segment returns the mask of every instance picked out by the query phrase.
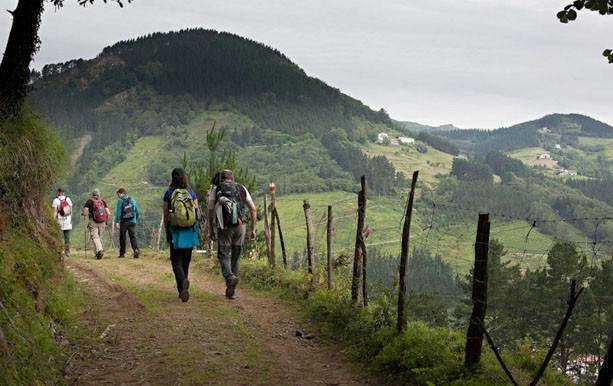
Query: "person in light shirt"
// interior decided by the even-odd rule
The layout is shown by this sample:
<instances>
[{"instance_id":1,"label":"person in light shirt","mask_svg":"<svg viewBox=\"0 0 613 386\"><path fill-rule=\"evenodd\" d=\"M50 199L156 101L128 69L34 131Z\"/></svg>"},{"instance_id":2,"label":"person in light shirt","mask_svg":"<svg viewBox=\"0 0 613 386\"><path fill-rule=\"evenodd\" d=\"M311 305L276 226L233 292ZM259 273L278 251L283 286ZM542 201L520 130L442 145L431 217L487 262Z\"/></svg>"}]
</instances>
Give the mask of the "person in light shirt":
<instances>
[{"instance_id":1,"label":"person in light shirt","mask_svg":"<svg viewBox=\"0 0 613 386\"><path fill-rule=\"evenodd\" d=\"M70 256L70 237L72 229L72 212L73 204L70 198L66 196L65 192L63 188L58 188L56 197L53 199L52 206L55 218L58 222L60 228L63 234L64 244L64 252L66 256Z\"/></svg>"}]
</instances>

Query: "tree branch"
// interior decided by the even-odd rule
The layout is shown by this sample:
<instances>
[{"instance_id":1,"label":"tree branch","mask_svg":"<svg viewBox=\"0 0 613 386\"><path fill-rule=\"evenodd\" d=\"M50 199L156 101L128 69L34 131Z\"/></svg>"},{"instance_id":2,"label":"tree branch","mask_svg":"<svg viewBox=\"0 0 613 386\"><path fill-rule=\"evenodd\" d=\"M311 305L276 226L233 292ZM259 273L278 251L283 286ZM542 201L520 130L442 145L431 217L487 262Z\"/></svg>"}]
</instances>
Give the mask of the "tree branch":
<instances>
[{"instance_id":1,"label":"tree branch","mask_svg":"<svg viewBox=\"0 0 613 386\"><path fill-rule=\"evenodd\" d=\"M557 333L547 354L542 364L530 385L531 386L537 385L549 363L563 335L564 331L571 316L574 308L579 297L585 288L581 288L577 293L576 290L576 280L572 280L568 302L567 303L568 305L566 313L559 328Z\"/></svg>"},{"instance_id":2,"label":"tree branch","mask_svg":"<svg viewBox=\"0 0 613 386\"><path fill-rule=\"evenodd\" d=\"M504 362L492 338L486 329L482 321L478 318L474 318L473 321L477 326L483 332L490 347L494 353L497 359L504 371L507 376L513 385L517 386L518 384L514 378L512 374Z\"/></svg>"}]
</instances>

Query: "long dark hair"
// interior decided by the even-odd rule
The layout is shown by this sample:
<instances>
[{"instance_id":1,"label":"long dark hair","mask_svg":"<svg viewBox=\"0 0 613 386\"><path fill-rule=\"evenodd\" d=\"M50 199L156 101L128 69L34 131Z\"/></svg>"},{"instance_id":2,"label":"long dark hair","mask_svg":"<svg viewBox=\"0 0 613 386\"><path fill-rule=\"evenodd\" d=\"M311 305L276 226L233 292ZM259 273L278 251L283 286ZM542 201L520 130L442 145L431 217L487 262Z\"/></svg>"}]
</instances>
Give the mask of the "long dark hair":
<instances>
[{"instance_id":1,"label":"long dark hair","mask_svg":"<svg viewBox=\"0 0 613 386\"><path fill-rule=\"evenodd\" d=\"M169 187L172 189L185 189L189 188L189 184L186 171L182 168L174 168L171 174L172 179Z\"/></svg>"}]
</instances>

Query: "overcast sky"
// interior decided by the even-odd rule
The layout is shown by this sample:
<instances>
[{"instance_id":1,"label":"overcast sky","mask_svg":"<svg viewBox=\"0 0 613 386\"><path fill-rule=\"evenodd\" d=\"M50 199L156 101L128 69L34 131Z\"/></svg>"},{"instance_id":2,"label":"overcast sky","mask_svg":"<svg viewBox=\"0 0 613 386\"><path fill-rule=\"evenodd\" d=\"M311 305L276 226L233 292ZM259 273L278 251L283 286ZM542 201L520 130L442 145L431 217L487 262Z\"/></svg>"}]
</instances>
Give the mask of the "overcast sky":
<instances>
[{"instance_id":1,"label":"overcast sky","mask_svg":"<svg viewBox=\"0 0 613 386\"><path fill-rule=\"evenodd\" d=\"M65 0L67 6L57 11L49 3L43 17L41 33L42 46L35 59L34 67L75 58L93 58L106 46L118 41L152 32L176 30L188 27L201 27L227 31L248 37L279 49L308 73L377 109L384 107L393 118L435 125L450 123L463 127L493 128L508 125L555 112L576 112L586 114L613 124L613 65L607 65L601 53L604 48L613 47L613 16L605 17L581 12L577 21L563 26L554 16L569 0L377 0L311 0L301 1L279 0L136 0L123 8L97 0L95 6L79 7L76 0ZM10 14L3 11L0 15L0 43L3 51L11 22ZM17 0L0 0L0 9L14 9Z\"/></svg>"}]
</instances>

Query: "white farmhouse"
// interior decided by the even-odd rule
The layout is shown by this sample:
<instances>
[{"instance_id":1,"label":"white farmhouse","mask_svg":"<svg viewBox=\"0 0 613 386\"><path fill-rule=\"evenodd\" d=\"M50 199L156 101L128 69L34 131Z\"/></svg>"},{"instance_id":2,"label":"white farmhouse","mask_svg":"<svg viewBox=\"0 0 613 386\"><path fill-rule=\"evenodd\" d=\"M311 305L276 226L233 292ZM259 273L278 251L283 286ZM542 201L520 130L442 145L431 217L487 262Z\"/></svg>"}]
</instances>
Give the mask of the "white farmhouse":
<instances>
[{"instance_id":1,"label":"white farmhouse","mask_svg":"<svg viewBox=\"0 0 613 386\"><path fill-rule=\"evenodd\" d=\"M561 144L555 144L555 149L561 149L561 147L562 149Z\"/></svg>"},{"instance_id":2,"label":"white farmhouse","mask_svg":"<svg viewBox=\"0 0 613 386\"><path fill-rule=\"evenodd\" d=\"M537 159L542 160L549 160L551 159L551 155L548 153L544 153L537 155Z\"/></svg>"},{"instance_id":3,"label":"white farmhouse","mask_svg":"<svg viewBox=\"0 0 613 386\"><path fill-rule=\"evenodd\" d=\"M397 137L398 142L402 145L406 145L413 144L415 143L415 139L410 137L400 136Z\"/></svg>"},{"instance_id":4,"label":"white farmhouse","mask_svg":"<svg viewBox=\"0 0 613 386\"><path fill-rule=\"evenodd\" d=\"M556 176L562 176L560 177L567 176L577 176L578 174L576 170L561 168L556 171Z\"/></svg>"},{"instance_id":5,"label":"white farmhouse","mask_svg":"<svg viewBox=\"0 0 613 386\"><path fill-rule=\"evenodd\" d=\"M389 141L389 136L388 134L384 132L380 132L378 135L377 140L378 143L383 143Z\"/></svg>"}]
</instances>

